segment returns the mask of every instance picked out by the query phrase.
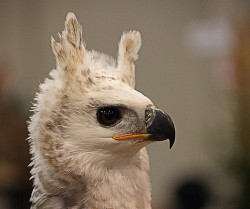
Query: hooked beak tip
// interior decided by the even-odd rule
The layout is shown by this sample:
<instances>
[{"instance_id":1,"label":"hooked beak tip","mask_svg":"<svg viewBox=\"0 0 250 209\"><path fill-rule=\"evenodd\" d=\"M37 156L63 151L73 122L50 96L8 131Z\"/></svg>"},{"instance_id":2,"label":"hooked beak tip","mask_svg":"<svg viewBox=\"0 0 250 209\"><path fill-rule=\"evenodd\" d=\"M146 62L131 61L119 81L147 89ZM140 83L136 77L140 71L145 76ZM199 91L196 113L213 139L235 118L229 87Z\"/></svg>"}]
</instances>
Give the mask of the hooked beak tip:
<instances>
[{"instance_id":1,"label":"hooked beak tip","mask_svg":"<svg viewBox=\"0 0 250 209\"><path fill-rule=\"evenodd\" d=\"M169 141L170 141L169 145L170 149L173 147L175 140L175 138L170 138Z\"/></svg>"}]
</instances>

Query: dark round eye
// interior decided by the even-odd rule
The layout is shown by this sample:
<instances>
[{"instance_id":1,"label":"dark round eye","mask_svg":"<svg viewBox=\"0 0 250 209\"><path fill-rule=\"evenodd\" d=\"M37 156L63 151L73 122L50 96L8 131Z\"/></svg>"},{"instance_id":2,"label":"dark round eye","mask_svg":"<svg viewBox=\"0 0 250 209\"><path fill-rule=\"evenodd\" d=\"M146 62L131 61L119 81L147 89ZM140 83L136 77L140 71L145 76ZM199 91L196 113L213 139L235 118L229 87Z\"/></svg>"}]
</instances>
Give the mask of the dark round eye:
<instances>
[{"instance_id":1,"label":"dark round eye","mask_svg":"<svg viewBox=\"0 0 250 209\"><path fill-rule=\"evenodd\" d=\"M100 124L107 126L109 126L115 124L121 117L121 116L117 108L115 107L105 107L98 109L97 114L97 118Z\"/></svg>"}]
</instances>

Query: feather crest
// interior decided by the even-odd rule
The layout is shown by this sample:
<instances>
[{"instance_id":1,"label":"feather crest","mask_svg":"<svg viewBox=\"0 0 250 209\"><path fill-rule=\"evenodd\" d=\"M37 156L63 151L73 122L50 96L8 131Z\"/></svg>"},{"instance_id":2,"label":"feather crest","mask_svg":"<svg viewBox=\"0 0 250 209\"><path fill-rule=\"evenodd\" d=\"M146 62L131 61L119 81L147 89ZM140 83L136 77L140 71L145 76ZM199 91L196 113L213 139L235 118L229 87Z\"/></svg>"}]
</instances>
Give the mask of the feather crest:
<instances>
[{"instance_id":1,"label":"feather crest","mask_svg":"<svg viewBox=\"0 0 250 209\"><path fill-rule=\"evenodd\" d=\"M120 76L122 80L123 81L133 88L134 88L135 84L135 82L134 61L138 59L138 52L141 46L141 36L139 32L137 31L132 31L128 32L124 32L122 36L119 44L118 63L118 69Z\"/></svg>"}]
</instances>

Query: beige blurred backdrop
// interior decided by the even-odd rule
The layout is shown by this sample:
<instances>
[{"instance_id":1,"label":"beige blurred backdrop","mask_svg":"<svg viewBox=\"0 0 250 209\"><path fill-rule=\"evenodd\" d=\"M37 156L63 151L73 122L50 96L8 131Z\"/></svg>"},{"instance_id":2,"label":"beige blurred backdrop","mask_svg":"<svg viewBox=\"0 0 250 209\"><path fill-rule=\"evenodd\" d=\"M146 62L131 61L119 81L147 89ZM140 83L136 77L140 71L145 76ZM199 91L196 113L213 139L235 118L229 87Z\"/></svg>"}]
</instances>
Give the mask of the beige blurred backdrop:
<instances>
[{"instance_id":1,"label":"beige blurred backdrop","mask_svg":"<svg viewBox=\"0 0 250 209\"><path fill-rule=\"evenodd\" d=\"M239 198L243 192L241 179L234 175L230 164L240 150L239 137L237 130L238 110L237 92L240 91L237 82L237 62L235 62L235 50L238 46L238 22L245 27L249 5L247 1L214 0L210 1L200 0L157 0L151 1L143 0L93 0L89 1L81 0L68 1L64 0L51 1L47 0L34 1L22 0L0 0L0 61L8 78L3 87L4 94L13 93L19 104L23 117L27 119L30 114L29 110L38 87L48 75L55 66L55 60L50 45L50 39L52 35L57 39L57 33L63 30L66 13L70 11L75 13L79 21L83 26L83 35L89 49L94 49L116 57L118 48L118 42L123 31L134 30L140 31L142 36L142 47L139 53L139 59L136 63L136 88L151 99L156 105L171 115L176 127L176 142L170 151L168 142L156 143L148 146L151 167L152 197L153 208L179 208L175 206L176 198L176 190L182 183L191 179L208 185L210 202L205 208L238 208ZM0 163L5 161L3 156Z\"/></svg>"}]
</instances>

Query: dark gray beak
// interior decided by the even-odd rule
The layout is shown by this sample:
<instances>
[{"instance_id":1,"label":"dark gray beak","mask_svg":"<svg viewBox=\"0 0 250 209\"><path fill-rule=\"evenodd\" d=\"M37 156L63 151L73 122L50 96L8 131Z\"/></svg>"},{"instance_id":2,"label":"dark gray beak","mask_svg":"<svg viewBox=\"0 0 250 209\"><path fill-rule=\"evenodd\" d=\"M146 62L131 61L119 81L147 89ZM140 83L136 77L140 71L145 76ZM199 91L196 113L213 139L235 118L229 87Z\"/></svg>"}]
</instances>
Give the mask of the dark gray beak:
<instances>
[{"instance_id":1,"label":"dark gray beak","mask_svg":"<svg viewBox=\"0 0 250 209\"><path fill-rule=\"evenodd\" d=\"M148 137L149 140L158 141L162 141L168 139L170 140L170 147L171 149L175 141L175 128L172 120L169 115L165 113L161 110L156 108L155 106L150 105L146 108L145 112L146 126L146 130L149 135L150 133L149 139Z\"/></svg>"}]
</instances>

